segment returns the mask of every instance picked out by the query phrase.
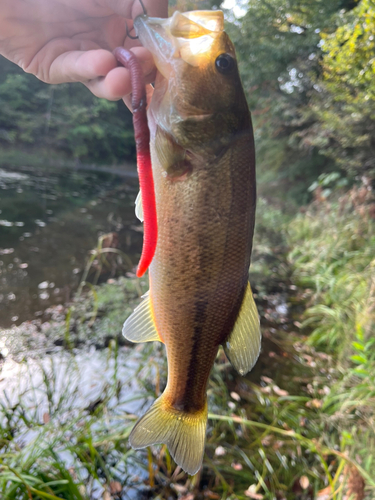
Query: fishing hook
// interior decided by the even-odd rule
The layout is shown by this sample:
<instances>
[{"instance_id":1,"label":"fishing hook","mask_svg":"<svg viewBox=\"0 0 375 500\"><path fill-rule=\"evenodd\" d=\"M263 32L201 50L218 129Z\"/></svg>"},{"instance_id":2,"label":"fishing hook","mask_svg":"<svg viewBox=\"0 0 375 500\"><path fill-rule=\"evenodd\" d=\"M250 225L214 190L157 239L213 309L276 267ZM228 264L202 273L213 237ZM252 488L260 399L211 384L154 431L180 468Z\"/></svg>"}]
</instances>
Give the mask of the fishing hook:
<instances>
[{"instance_id":1,"label":"fishing hook","mask_svg":"<svg viewBox=\"0 0 375 500\"><path fill-rule=\"evenodd\" d=\"M134 36L130 35L130 32L126 21L125 20L126 33L127 37L134 40L139 38L137 37L139 36ZM140 3L142 7L143 13L143 15L147 16L147 11L143 2L143 0L139 0Z\"/></svg>"},{"instance_id":2,"label":"fishing hook","mask_svg":"<svg viewBox=\"0 0 375 500\"><path fill-rule=\"evenodd\" d=\"M138 39L138 36L133 36L131 35L126 21L125 20L126 36L133 40Z\"/></svg>"}]
</instances>

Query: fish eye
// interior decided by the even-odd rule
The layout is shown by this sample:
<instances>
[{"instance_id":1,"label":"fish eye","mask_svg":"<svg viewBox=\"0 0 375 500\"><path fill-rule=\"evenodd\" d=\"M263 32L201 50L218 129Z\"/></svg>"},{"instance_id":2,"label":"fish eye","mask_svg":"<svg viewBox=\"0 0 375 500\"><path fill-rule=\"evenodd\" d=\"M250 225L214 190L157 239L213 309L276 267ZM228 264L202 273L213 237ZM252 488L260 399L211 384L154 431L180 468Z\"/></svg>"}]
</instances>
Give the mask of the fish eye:
<instances>
[{"instance_id":1,"label":"fish eye","mask_svg":"<svg viewBox=\"0 0 375 500\"><path fill-rule=\"evenodd\" d=\"M235 65L234 58L228 54L224 53L219 55L216 59L215 64L216 68L219 72L223 74L227 74L231 72Z\"/></svg>"}]
</instances>

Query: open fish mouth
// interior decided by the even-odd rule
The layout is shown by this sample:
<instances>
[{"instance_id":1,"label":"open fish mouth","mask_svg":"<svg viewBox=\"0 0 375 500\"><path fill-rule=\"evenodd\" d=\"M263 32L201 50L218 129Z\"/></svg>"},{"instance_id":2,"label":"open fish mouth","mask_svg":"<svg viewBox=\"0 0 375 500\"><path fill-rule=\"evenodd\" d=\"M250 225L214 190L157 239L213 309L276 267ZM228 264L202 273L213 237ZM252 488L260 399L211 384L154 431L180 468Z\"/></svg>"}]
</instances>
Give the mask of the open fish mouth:
<instances>
[{"instance_id":1,"label":"open fish mouth","mask_svg":"<svg viewBox=\"0 0 375 500\"><path fill-rule=\"evenodd\" d=\"M182 14L176 11L172 17L167 19L142 16L137 17L134 22L135 31L143 46L151 52L158 71L155 83L154 93L148 113L150 130L153 136L157 125L170 133L178 123L186 121L198 123L209 121L213 116L212 109L188 101L180 94L178 81L180 76L190 67L200 67L208 64L212 59L212 46L222 34L224 27L223 13L219 11L195 11Z\"/></svg>"},{"instance_id":2,"label":"open fish mouth","mask_svg":"<svg viewBox=\"0 0 375 500\"><path fill-rule=\"evenodd\" d=\"M175 62L180 59L193 66L199 66L204 58L209 54L212 45L216 38L224 29L224 20L222 11L194 11L186 13L175 12L172 17L167 19L157 18L150 18L146 16L140 16L135 19L134 23L135 31L143 46L150 50L154 57L155 63L161 74L166 78L171 77L172 68Z\"/></svg>"}]
</instances>

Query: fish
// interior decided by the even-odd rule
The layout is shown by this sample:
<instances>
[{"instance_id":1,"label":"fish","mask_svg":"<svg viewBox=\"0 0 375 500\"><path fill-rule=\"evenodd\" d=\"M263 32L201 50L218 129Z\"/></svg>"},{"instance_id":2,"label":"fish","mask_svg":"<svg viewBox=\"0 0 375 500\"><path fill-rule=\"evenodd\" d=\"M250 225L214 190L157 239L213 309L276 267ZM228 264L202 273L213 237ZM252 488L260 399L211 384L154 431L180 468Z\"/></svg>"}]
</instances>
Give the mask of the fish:
<instances>
[{"instance_id":1,"label":"fish","mask_svg":"<svg viewBox=\"0 0 375 500\"><path fill-rule=\"evenodd\" d=\"M129 437L130 445L135 449L165 443L176 463L188 474L193 475L201 468L204 454L208 411L206 390L210 373L221 345L234 368L242 375L251 370L259 355L261 343L260 323L248 276L254 231L256 200L255 155L252 121L239 74L234 46L224 29L223 11L192 11L183 13L175 12L171 18L163 19L140 16L135 19L134 27L142 45L152 53L157 69L153 94L147 111L158 231L155 253L149 268L150 287L140 304L124 324L123 335L134 343L156 341L164 343L167 357L168 375L165 390L135 425ZM142 221L142 194L137 199L136 213Z\"/></svg>"}]
</instances>

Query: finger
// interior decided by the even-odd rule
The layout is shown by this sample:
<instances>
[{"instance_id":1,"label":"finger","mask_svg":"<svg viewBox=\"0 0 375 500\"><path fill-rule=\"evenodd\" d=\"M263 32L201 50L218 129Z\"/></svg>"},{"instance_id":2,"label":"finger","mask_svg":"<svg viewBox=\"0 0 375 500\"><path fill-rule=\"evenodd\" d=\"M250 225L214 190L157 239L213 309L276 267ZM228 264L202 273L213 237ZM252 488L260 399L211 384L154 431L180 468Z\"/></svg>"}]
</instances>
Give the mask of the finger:
<instances>
[{"instance_id":1,"label":"finger","mask_svg":"<svg viewBox=\"0 0 375 500\"><path fill-rule=\"evenodd\" d=\"M84 81L107 74L112 68L116 67L117 63L111 52L100 48L95 42L83 40L75 40L67 38L60 38L52 40L48 43L29 61L22 66L25 71L33 74L46 83L58 83Z\"/></svg>"},{"instance_id":2,"label":"finger","mask_svg":"<svg viewBox=\"0 0 375 500\"><path fill-rule=\"evenodd\" d=\"M87 82L84 82L91 92L98 97L105 98L109 100L117 100L131 93L132 87L131 89L130 73L126 68L119 66L110 71L102 78L97 78ZM151 53L143 47L134 47L132 50L137 56L141 64L146 83L151 83L155 77L155 67Z\"/></svg>"},{"instance_id":3,"label":"finger","mask_svg":"<svg viewBox=\"0 0 375 500\"><path fill-rule=\"evenodd\" d=\"M51 83L76 82L83 82L107 75L113 69L117 67L117 62L113 54L109 51L102 49L82 51L77 50L63 53L54 59L50 66L49 79Z\"/></svg>"},{"instance_id":4,"label":"finger","mask_svg":"<svg viewBox=\"0 0 375 500\"><path fill-rule=\"evenodd\" d=\"M118 100L125 95L130 94L131 90L130 75L129 71L123 67L117 67L109 72L105 77L94 79L83 83L87 86L87 87L95 96L109 100Z\"/></svg>"}]
</instances>

